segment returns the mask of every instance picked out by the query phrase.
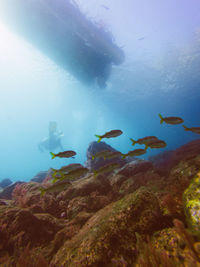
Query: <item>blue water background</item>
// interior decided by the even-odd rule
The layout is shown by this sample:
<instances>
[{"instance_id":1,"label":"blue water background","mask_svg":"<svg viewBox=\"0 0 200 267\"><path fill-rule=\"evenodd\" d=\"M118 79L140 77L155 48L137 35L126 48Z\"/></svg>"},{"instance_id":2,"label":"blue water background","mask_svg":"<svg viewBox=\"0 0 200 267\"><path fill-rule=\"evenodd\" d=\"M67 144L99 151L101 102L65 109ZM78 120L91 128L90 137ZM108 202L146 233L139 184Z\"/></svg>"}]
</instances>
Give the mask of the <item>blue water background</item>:
<instances>
[{"instance_id":1,"label":"blue water background","mask_svg":"<svg viewBox=\"0 0 200 267\"><path fill-rule=\"evenodd\" d=\"M163 149L149 150L145 158L163 151L174 149L191 140L199 138L199 135L184 131L181 125L172 126L164 124L160 125L158 113L168 116L181 116L188 127L200 126L200 65L199 61L185 70L184 59L200 53L200 2L196 0L170 0L166 1L154 0L119 0L101 1L79 0L78 3L82 11L91 19L103 24L106 28L112 32L117 44L122 47L126 55L126 61L121 66L113 66L113 70L106 89L100 89L95 86L87 86L82 84L21 37L11 31L7 25L0 23L0 180L7 177L14 181L19 180L27 181L40 171L47 170L51 167L57 168L72 162L85 163L88 144L96 139L94 134L103 134L107 131L114 129L121 129L125 133L118 138L106 140L108 144L125 153L133 148L129 139L131 137L135 139L150 135L154 135L166 141L167 147ZM58 129L64 132L62 143L66 150L74 150L78 153L75 159L51 159L49 152L41 153L38 149L38 144L48 133L49 121L57 121ZM182 74L177 76L177 72Z\"/></svg>"}]
</instances>

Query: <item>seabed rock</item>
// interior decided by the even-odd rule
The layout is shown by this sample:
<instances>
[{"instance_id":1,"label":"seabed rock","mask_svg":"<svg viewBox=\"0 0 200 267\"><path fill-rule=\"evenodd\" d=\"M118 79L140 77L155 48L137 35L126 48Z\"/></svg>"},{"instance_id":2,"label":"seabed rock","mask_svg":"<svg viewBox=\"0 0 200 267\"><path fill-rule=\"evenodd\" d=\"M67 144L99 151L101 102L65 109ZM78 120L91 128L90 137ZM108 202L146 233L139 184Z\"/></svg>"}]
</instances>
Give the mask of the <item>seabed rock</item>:
<instances>
[{"instance_id":1,"label":"seabed rock","mask_svg":"<svg viewBox=\"0 0 200 267\"><path fill-rule=\"evenodd\" d=\"M47 193L42 197L40 191L40 186L49 186L52 178L50 170L42 184L37 182L17 183L4 189L9 189L5 196L0 194L0 266L25 266L29 267L50 266L134 266L138 267L149 266L152 260L155 267L158 262L162 267L167 261L168 266L200 266L200 228L199 221L200 201L199 196L200 180L200 141L196 140L181 147L172 153L171 158L166 157L166 162L162 161L162 166L168 166L168 170L160 173L159 166L149 161L137 160L130 162L123 162L122 166L109 173L96 176L91 171L84 176L72 182L68 188L59 193ZM190 232L186 231L188 226ZM94 164L101 164L99 161Z\"/></svg>"}]
</instances>

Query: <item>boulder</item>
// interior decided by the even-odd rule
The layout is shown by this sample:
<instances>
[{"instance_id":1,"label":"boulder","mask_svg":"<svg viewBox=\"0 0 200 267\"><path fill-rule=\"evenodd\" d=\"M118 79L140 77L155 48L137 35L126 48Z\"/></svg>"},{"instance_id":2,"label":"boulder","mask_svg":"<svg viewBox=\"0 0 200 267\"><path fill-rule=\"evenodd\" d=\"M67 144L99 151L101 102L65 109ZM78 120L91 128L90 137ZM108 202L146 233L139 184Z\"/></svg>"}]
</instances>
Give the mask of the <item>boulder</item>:
<instances>
[{"instance_id":1,"label":"boulder","mask_svg":"<svg viewBox=\"0 0 200 267\"><path fill-rule=\"evenodd\" d=\"M18 246L26 247L29 243L30 247L40 246L45 244L47 245L54 237L57 232L65 226L65 221L61 219L60 220L48 214L32 214L28 209L24 209L16 207L6 206L0 206L0 215L1 213L0 222L0 226L6 226L6 230L4 227L1 227L1 246L2 251L6 249L9 253L13 253Z\"/></svg>"},{"instance_id":2,"label":"boulder","mask_svg":"<svg viewBox=\"0 0 200 267\"><path fill-rule=\"evenodd\" d=\"M11 200L12 198L12 194L13 190L17 184L21 184L25 182L18 181L16 182L11 185L4 188L4 189L0 194L0 199L4 199Z\"/></svg>"},{"instance_id":3,"label":"boulder","mask_svg":"<svg viewBox=\"0 0 200 267\"><path fill-rule=\"evenodd\" d=\"M133 192L142 186L148 186L149 184L157 181L160 180L160 176L154 171L152 163L150 161L140 160L136 160L138 161L133 161L129 163L128 163L116 172L116 173L109 176L109 179L112 189L116 196L121 197L125 195Z\"/></svg>"},{"instance_id":4,"label":"boulder","mask_svg":"<svg viewBox=\"0 0 200 267\"><path fill-rule=\"evenodd\" d=\"M30 180L34 182L42 183L46 177L48 172L46 171L41 171Z\"/></svg>"},{"instance_id":5,"label":"boulder","mask_svg":"<svg viewBox=\"0 0 200 267\"><path fill-rule=\"evenodd\" d=\"M67 218L70 219L74 218L75 217L81 212L87 212L91 213L92 212L96 212L110 203L110 199L106 196L104 196L96 194L91 194L87 196L77 197L76 197L69 201L69 203L67 209Z\"/></svg>"},{"instance_id":6,"label":"boulder","mask_svg":"<svg viewBox=\"0 0 200 267\"><path fill-rule=\"evenodd\" d=\"M22 208L29 208L30 211L34 213L48 213L56 217L60 218L60 216L63 211L62 207L60 207L59 203L60 202L56 199L54 194L45 194L42 198L41 196L40 187L41 187L40 183L34 182L27 182L29 183L24 183L16 186L16 187L13 194L12 195L13 200L15 205Z\"/></svg>"},{"instance_id":7,"label":"boulder","mask_svg":"<svg viewBox=\"0 0 200 267\"><path fill-rule=\"evenodd\" d=\"M122 159L121 157L111 158L113 159L108 159L98 158L92 159L92 156L99 152L106 150L109 150L115 152L117 151L109 145L102 141L98 143L99 142L95 141L89 144L89 148L88 146L86 157L87 155L87 160L84 165L91 171L97 170L98 169L105 165L109 164L110 163L117 163L121 166L122 166L127 163L126 159Z\"/></svg>"},{"instance_id":8,"label":"boulder","mask_svg":"<svg viewBox=\"0 0 200 267\"><path fill-rule=\"evenodd\" d=\"M142 234L151 234L156 229L160 229L159 218L161 215L157 198L143 187L137 191L124 197L123 199L108 205L99 211L89 219L77 235L76 235L70 240L66 241L53 258L50 264L57 266L76 266L76 264L82 266L112 266L112 261L123 255L123 257L128 264L132 265L135 259L134 249L135 251L136 239L135 232Z\"/></svg>"},{"instance_id":9,"label":"boulder","mask_svg":"<svg viewBox=\"0 0 200 267\"><path fill-rule=\"evenodd\" d=\"M196 157L200 154L200 139L197 139L185 144L182 146L173 151L167 151L157 155L149 158L149 160L153 162L153 164L157 169L161 171L161 173L169 173L171 169L175 166L181 161L188 161Z\"/></svg>"},{"instance_id":10,"label":"boulder","mask_svg":"<svg viewBox=\"0 0 200 267\"><path fill-rule=\"evenodd\" d=\"M10 185L11 183L12 185L12 182L10 178L7 178L3 179L0 183L0 187L3 188L4 188Z\"/></svg>"},{"instance_id":11,"label":"boulder","mask_svg":"<svg viewBox=\"0 0 200 267\"><path fill-rule=\"evenodd\" d=\"M94 175L91 174L79 180L73 182L72 185L69 186L69 188L62 192L57 196L57 199L66 201L70 201L72 199L76 197L83 196L87 196L93 192L97 192L101 195L106 195L110 190L111 192L111 187L108 178L104 177L100 175L99 176L95 178Z\"/></svg>"},{"instance_id":12,"label":"boulder","mask_svg":"<svg viewBox=\"0 0 200 267\"><path fill-rule=\"evenodd\" d=\"M116 172L117 175L122 175L128 177L132 176L138 173L143 173L152 168L153 166L151 162L150 161L142 160L135 160L128 163Z\"/></svg>"}]
</instances>

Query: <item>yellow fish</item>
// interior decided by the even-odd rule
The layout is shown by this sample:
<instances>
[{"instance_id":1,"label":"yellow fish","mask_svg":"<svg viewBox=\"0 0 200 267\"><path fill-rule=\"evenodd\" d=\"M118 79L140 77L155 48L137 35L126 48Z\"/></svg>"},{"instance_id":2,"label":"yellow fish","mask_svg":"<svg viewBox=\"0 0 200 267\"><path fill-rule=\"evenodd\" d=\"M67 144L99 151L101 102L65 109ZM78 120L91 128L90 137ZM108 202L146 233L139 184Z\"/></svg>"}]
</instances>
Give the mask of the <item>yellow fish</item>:
<instances>
[{"instance_id":1,"label":"yellow fish","mask_svg":"<svg viewBox=\"0 0 200 267\"><path fill-rule=\"evenodd\" d=\"M50 152L50 153L52 157L53 160L55 157L65 158L68 158L73 157L73 159L76 154L76 152L74 151L69 150L69 151L60 152L56 154L55 154L52 152Z\"/></svg>"},{"instance_id":2,"label":"yellow fish","mask_svg":"<svg viewBox=\"0 0 200 267\"><path fill-rule=\"evenodd\" d=\"M164 123L163 122L163 121L168 124L173 124L171 125L180 124L184 122L184 120L182 118L178 117L162 117L162 115L160 114L158 114L160 118L160 124Z\"/></svg>"},{"instance_id":3,"label":"yellow fish","mask_svg":"<svg viewBox=\"0 0 200 267\"><path fill-rule=\"evenodd\" d=\"M92 156L92 160L96 159L94 158L99 158L103 157L105 161L106 156L112 152L109 150L102 150L104 151L100 151L93 155Z\"/></svg>"},{"instance_id":4,"label":"yellow fish","mask_svg":"<svg viewBox=\"0 0 200 267\"><path fill-rule=\"evenodd\" d=\"M117 163L110 163L112 164L108 164L104 166L103 166L97 170L94 171L94 175L95 177L100 174L102 174L113 171L114 169L119 168L120 165Z\"/></svg>"},{"instance_id":5,"label":"yellow fish","mask_svg":"<svg viewBox=\"0 0 200 267\"><path fill-rule=\"evenodd\" d=\"M165 141L161 140L157 140L153 141L153 142L146 145L147 147L154 148L162 148L167 146L165 145L167 145Z\"/></svg>"},{"instance_id":6,"label":"yellow fish","mask_svg":"<svg viewBox=\"0 0 200 267\"><path fill-rule=\"evenodd\" d=\"M84 167L81 167L76 169L69 171L71 172L65 173L64 173L60 176L62 177L55 177L55 179L53 181L54 184L57 180L66 180L64 181L69 180L67 181L72 180L79 178L84 175L86 175L89 170L88 169Z\"/></svg>"},{"instance_id":7,"label":"yellow fish","mask_svg":"<svg viewBox=\"0 0 200 267\"><path fill-rule=\"evenodd\" d=\"M123 154L122 153L122 158L125 158L129 156L131 157L135 156L139 156L145 154L146 153L146 149L137 149L133 150L128 152L129 153Z\"/></svg>"},{"instance_id":8,"label":"yellow fish","mask_svg":"<svg viewBox=\"0 0 200 267\"><path fill-rule=\"evenodd\" d=\"M200 127L190 127L192 128L186 127L184 124L183 126L186 131L192 131L193 133L200 134Z\"/></svg>"},{"instance_id":9,"label":"yellow fish","mask_svg":"<svg viewBox=\"0 0 200 267\"><path fill-rule=\"evenodd\" d=\"M103 138L110 138L120 136L123 132L120 130L112 130L108 132L107 132L103 135L94 135L99 138L97 142L99 143Z\"/></svg>"},{"instance_id":10,"label":"yellow fish","mask_svg":"<svg viewBox=\"0 0 200 267\"><path fill-rule=\"evenodd\" d=\"M70 182L65 180L66 181L58 181L54 184L46 188L42 187L40 188L41 194L42 197L46 192L52 193L55 192L60 192L64 190L69 187L70 183L71 184Z\"/></svg>"},{"instance_id":11,"label":"yellow fish","mask_svg":"<svg viewBox=\"0 0 200 267\"><path fill-rule=\"evenodd\" d=\"M132 142L133 147L136 143L141 144L146 144L150 142L152 142L158 139L157 137L153 136L148 136L137 140L135 140L131 138L130 139Z\"/></svg>"}]
</instances>

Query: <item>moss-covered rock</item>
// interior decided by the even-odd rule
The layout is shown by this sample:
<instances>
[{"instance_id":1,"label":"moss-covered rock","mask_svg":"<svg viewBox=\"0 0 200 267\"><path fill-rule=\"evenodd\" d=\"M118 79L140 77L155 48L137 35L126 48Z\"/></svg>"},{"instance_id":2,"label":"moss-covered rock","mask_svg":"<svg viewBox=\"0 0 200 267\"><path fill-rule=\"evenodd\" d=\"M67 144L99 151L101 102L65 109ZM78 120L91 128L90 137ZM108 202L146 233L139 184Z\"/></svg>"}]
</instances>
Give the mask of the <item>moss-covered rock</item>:
<instances>
[{"instance_id":1,"label":"moss-covered rock","mask_svg":"<svg viewBox=\"0 0 200 267\"><path fill-rule=\"evenodd\" d=\"M1 208L0 229L1 249L8 251L9 254L11 254L20 247L26 247L29 243L30 247L38 246L47 244L52 240L53 240L55 235L59 230L63 228L65 224L64 220L58 219L49 214L37 214L33 215L28 209L24 209L16 207L12 207L2 206Z\"/></svg>"},{"instance_id":2,"label":"moss-covered rock","mask_svg":"<svg viewBox=\"0 0 200 267\"><path fill-rule=\"evenodd\" d=\"M138 256L136 262L135 267L152 266L166 266L175 267L179 266L188 267L192 266L196 267L200 267L200 242L195 242L191 234L185 228L182 222L178 220L174 220L175 228L168 228L155 232L151 239L148 238L148 242L144 242L141 237L137 235L137 248Z\"/></svg>"},{"instance_id":3,"label":"moss-covered rock","mask_svg":"<svg viewBox=\"0 0 200 267\"><path fill-rule=\"evenodd\" d=\"M95 191L94 193L87 196L73 198L73 199L69 201L69 203L67 207L67 217L68 219L72 219L78 214L82 211L89 212L96 212L100 209L104 207L110 203L110 199L106 196L98 195L98 193L95 194Z\"/></svg>"},{"instance_id":4,"label":"moss-covered rock","mask_svg":"<svg viewBox=\"0 0 200 267\"><path fill-rule=\"evenodd\" d=\"M111 189L111 187L108 179L107 178L107 177L99 175L99 176L95 178L93 174L90 174L78 180L73 182L71 186L66 190L65 191L60 193L57 197L57 199L65 201L68 201L76 197L83 196L87 196L92 193L94 192L98 192L101 195L106 195Z\"/></svg>"},{"instance_id":5,"label":"moss-covered rock","mask_svg":"<svg viewBox=\"0 0 200 267\"><path fill-rule=\"evenodd\" d=\"M189 225L193 231L199 235L200 235L200 172L197 173L197 174L192 180L188 188L184 191L183 198L184 208L186 217Z\"/></svg>"},{"instance_id":6,"label":"moss-covered rock","mask_svg":"<svg viewBox=\"0 0 200 267\"><path fill-rule=\"evenodd\" d=\"M89 220L75 237L65 242L64 244L54 257L51 263L57 266L76 266L76 264L83 266L109 266L113 259L117 258L121 255L130 264L134 262L135 256L134 252L136 239L135 232L143 233L151 233L159 227L159 222L160 211L157 199L154 194L148 191L143 187L131 194L130 194L119 200L106 206L89 219Z\"/></svg>"}]
</instances>

